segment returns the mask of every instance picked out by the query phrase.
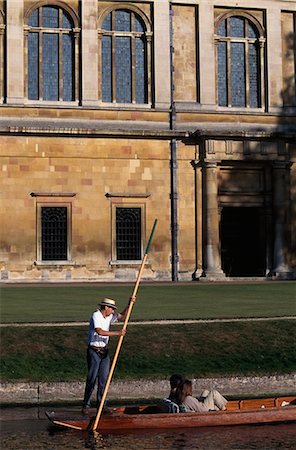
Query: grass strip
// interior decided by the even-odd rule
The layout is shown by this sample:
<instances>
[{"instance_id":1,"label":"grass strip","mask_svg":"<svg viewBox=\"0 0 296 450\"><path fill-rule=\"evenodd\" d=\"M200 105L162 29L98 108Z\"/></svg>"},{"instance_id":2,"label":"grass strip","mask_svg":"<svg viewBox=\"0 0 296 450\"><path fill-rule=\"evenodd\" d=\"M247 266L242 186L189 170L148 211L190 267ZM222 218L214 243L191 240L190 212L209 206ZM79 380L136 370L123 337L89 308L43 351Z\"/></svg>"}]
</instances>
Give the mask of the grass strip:
<instances>
[{"instance_id":1,"label":"grass strip","mask_svg":"<svg viewBox=\"0 0 296 450\"><path fill-rule=\"evenodd\" d=\"M129 328L120 354L115 374L115 379L136 379L145 378L149 379L166 378L173 372L181 372L190 377L221 376L249 376L292 373L296 371L296 321L286 321L251 322L200 324L134 326ZM51 327L38 328L30 327L28 328L6 328L2 330L1 361L1 381L33 381L46 382L84 380L86 375L86 353L87 327ZM115 337L111 341L111 356L114 351L117 341Z\"/></svg>"},{"instance_id":2,"label":"grass strip","mask_svg":"<svg viewBox=\"0 0 296 450\"><path fill-rule=\"evenodd\" d=\"M141 284L138 292L137 301L130 320L191 319L253 317L268 317L296 315L296 282L276 282L237 284L205 284L197 282L193 284ZM116 298L119 308L123 308L132 292L133 285L126 285L42 286L33 286L21 287L13 286L1 288L1 319L2 323L17 322L41 322L88 321L90 315L96 308L98 301L105 297Z\"/></svg>"}]
</instances>

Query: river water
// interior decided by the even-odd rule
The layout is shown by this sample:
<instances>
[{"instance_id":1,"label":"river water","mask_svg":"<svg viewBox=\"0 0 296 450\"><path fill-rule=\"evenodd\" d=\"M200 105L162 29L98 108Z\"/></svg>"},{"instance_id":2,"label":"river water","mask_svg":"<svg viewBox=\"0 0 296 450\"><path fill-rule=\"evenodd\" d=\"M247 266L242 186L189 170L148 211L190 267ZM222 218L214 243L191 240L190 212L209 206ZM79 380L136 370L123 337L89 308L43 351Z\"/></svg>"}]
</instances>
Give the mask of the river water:
<instances>
[{"instance_id":1,"label":"river water","mask_svg":"<svg viewBox=\"0 0 296 450\"><path fill-rule=\"evenodd\" d=\"M1 449L29 450L33 449L44 450L66 449L73 450L91 449L96 450L180 450L194 449L205 450L247 450L258 449L262 450L291 449L296 450L296 424L266 425L256 426L214 427L182 430L122 432L107 434L81 432L75 430L55 427L46 419L42 410L38 410L36 418L36 410L13 409L1 411Z\"/></svg>"}]
</instances>

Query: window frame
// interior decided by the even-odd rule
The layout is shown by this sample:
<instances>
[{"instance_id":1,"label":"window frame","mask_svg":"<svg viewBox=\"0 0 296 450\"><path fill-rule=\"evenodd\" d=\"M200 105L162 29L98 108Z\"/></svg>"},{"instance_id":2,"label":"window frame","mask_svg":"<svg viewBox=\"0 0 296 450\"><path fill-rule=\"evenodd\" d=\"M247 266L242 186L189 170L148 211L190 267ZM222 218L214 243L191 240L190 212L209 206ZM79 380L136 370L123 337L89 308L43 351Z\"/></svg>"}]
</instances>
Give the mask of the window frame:
<instances>
[{"instance_id":1,"label":"window frame","mask_svg":"<svg viewBox=\"0 0 296 450\"><path fill-rule=\"evenodd\" d=\"M46 202L37 202L36 207L36 260L34 264L48 266L59 265L74 264L71 258L72 244L72 204L67 202ZM42 257L42 207L50 207L54 208L65 207L67 208L67 260L43 260Z\"/></svg>"},{"instance_id":2,"label":"window frame","mask_svg":"<svg viewBox=\"0 0 296 450\"><path fill-rule=\"evenodd\" d=\"M145 203L126 203L114 202L111 206L111 258L110 265L127 265L140 264L142 260L144 253L145 247L144 249L145 244L146 230L146 222L145 218L146 216L146 207ZM140 208L141 222L141 232L140 243L141 259L137 260L118 260L117 257L116 227L116 208L125 208L129 209L134 208Z\"/></svg>"},{"instance_id":3,"label":"window frame","mask_svg":"<svg viewBox=\"0 0 296 450\"><path fill-rule=\"evenodd\" d=\"M152 27L150 21L143 11L141 11L137 6L121 3L119 5L113 6L106 9L99 15L98 22L98 74L99 78L98 89L98 98L101 105L108 107L112 106L127 107L147 108L152 106L152 96L151 73L152 65L151 61L152 33ZM131 65L132 73L131 77L132 83L131 90L132 96L131 94L132 101L129 103L121 103L116 101L116 78L115 61L116 55L114 50L116 37L125 37L130 36L132 40L131 46L132 50L131 55ZM143 22L145 27L144 33L137 32L133 30L129 32L125 31L117 31L113 30L109 31L103 29L103 22L109 14L112 14L112 19L114 24L114 13L119 10L124 10L129 11L132 15L132 22L135 15L139 16ZM146 51L145 60L146 73L145 88L147 99L147 103L136 103L136 66L134 62L135 60L135 39L143 35L144 34ZM111 52L112 62L111 86L112 94L112 102L107 102L103 101L102 96L102 36L111 36L112 42L112 48Z\"/></svg>"},{"instance_id":4,"label":"window frame","mask_svg":"<svg viewBox=\"0 0 296 450\"><path fill-rule=\"evenodd\" d=\"M214 41L215 45L216 83L216 106L217 110L227 111L232 110L245 112L246 110L252 112L265 111L266 107L265 102L265 78L265 51L266 53L265 44L266 44L265 31L263 27L257 19L251 14L245 11L239 10L231 10L226 13L219 15L215 22L215 26ZM231 43L245 43L244 50L245 60L248 61L248 43L258 43L259 47L258 52L258 69L259 73L258 80L258 100L259 106L254 108L250 106L250 85L248 64L245 65L245 73L246 105L242 107L240 106L232 106L231 101L231 78L230 73L231 51ZM226 81L227 89L227 106L219 106L218 78L218 44L221 42L226 42L227 68L226 67L227 75ZM248 21L256 28L258 34L258 38L240 37L231 37L229 31L229 20L233 17L238 17L246 19L245 26L246 28ZM218 30L221 24L226 19L227 32L227 36L221 36L218 34Z\"/></svg>"},{"instance_id":5,"label":"window frame","mask_svg":"<svg viewBox=\"0 0 296 450\"><path fill-rule=\"evenodd\" d=\"M24 60L25 78L24 91L25 102L28 104L45 104L51 106L56 106L60 105L65 106L77 106L79 103L79 49L80 31L78 18L76 14L66 3L57 0L50 3L44 0L33 5L25 14L24 39ZM39 52L42 52L41 38L42 34L58 34L58 44L59 48L58 63L59 67L58 82L58 100L44 100L42 96L42 57ZM74 99L70 101L68 100L64 101L62 97L63 81L62 61L60 57L62 49L62 35L73 35L73 54L74 62L73 66ZM58 9L59 13L59 26L62 20L62 13L63 11L69 15L73 23L73 28L71 29L38 27L33 27L29 26L28 21L35 10L38 10L39 18L39 24L42 17L42 7L53 7ZM28 58L29 54L28 41L28 37L30 32L38 34L39 38L38 63L38 99L29 99L28 96L29 84L28 73Z\"/></svg>"}]
</instances>

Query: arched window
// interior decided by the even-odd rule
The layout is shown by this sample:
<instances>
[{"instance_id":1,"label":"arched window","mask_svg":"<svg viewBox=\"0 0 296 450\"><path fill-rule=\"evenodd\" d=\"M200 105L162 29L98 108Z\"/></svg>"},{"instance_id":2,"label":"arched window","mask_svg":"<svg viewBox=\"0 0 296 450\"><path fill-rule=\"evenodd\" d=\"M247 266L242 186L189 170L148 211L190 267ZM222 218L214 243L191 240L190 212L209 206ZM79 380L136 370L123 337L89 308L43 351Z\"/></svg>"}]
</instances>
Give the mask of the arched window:
<instances>
[{"instance_id":1,"label":"arched window","mask_svg":"<svg viewBox=\"0 0 296 450\"><path fill-rule=\"evenodd\" d=\"M110 12L104 17L99 31L100 41L101 79L101 85L99 95L100 99L104 102L145 104L150 102L148 87L148 79L150 44L150 36L147 32L147 27L142 17L133 10L125 9L115 9Z\"/></svg>"},{"instance_id":2,"label":"arched window","mask_svg":"<svg viewBox=\"0 0 296 450\"><path fill-rule=\"evenodd\" d=\"M31 12L28 17L27 38L27 96L29 100L58 101L65 101L70 102L77 100L78 47L77 41L78 31L75 26L73 18L68 11L58 5L53 5L43 4Z\"/></svg>"},{"instance_id":3,"label":"arched window","mask_svg":"<svg viewBox=\"0 0 296 450\"><path fill-rule=\"evenodd\" d=\"M246 15L227 15L218 20L215 37L217 46L217 89L218 105L224 107L261 108L264 103L264 66L263 62L264 56L264 41L263 32L261 27Z\"/></svg>"},{"instance_id":4,"label":"arched window","mask_svg":"<svg viewBox=\"0 0 296 450\"><path fill-rule=\"evenodd\" d=\"M5 83L4 68L5 61L4 60L4 52L5 32L4 15L0 9L0 103L3 103L4 99L4 87Z\"/></svg>"}]
</instances>

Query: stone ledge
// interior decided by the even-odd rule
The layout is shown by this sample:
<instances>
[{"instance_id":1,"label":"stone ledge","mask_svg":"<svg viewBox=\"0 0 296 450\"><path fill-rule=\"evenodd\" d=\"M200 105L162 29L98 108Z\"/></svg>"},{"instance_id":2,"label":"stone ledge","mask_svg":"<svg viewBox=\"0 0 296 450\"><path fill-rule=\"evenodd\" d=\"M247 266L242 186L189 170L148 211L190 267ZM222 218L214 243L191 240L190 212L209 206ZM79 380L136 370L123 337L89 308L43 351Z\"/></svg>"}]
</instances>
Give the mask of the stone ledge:
<instances>
[{"instance_id":1,"label":"stone ledge","mask_svg":"<svg viewBox=\"0 0 296 450\"><path fill-rule=\"evenodd\" d=\"M197 396L203 389L217 389L225 395L237 396L237 397L250 395L254 396L275 395L296 395L296 373L286 375L280 375L257 377L230 377L193 379L194 391ZM78 382L38 383L1 383L0 388L1 404L31 404L35 405L53 402L78 402L82 401L85 385L83 380ZM116 381L111 384L107 398L114 400L118 399L123 400L163 398L169 393L169 384L168 380L134 380L129 382L125 381Z\"/></svg>"}]
</instances>

